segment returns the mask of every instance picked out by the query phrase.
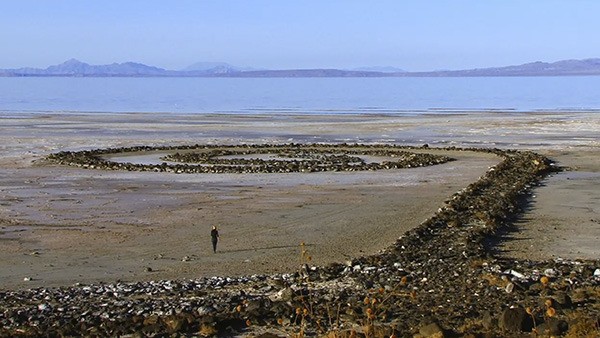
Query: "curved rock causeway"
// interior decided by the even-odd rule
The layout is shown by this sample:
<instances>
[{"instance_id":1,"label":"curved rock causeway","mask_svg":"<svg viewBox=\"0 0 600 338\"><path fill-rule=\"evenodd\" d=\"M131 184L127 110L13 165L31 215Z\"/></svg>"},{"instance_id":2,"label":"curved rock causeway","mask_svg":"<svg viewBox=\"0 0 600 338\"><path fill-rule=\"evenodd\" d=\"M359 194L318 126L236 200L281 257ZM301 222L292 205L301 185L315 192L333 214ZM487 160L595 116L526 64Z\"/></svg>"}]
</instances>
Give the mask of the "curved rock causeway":
<instances>
[{"instance_id":1,"label":"curved rock causeway","mask_svg":"<svg viewBox=\"0 0 600 338\"><path fill-rule=\"evenodd\" d=\"M282 145L201 145L170 147L139 147L100 149L76 152L61 152L49 155L48 159L62 164L95 169L187 173L274 173L379 170L429 166L450 161L450 157L423 153L416 153L403 150L410 148L390 145L328 144L284 144ZM151 153L153 152L167 152L162 158L164 162L157 164L125 163L110 160L107 156L128 153ZM367 162L359 156L383 157L387 159L380 162ZM270 154L276 157L271 159L251 158L239 158L240 156L261 155ZM228 156L236 156L236 158L222 158Z\"/></svg>"}]
</instances>

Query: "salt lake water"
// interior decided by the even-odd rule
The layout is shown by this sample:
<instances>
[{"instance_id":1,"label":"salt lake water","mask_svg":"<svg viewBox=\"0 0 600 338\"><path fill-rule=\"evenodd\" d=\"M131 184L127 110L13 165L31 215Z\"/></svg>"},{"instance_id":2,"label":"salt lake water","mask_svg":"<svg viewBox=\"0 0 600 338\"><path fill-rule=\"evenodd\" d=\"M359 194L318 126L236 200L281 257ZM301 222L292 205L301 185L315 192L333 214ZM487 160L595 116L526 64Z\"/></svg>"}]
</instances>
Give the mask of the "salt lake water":
<instances>
[{"instance_id":1,"label":"salt lake water","mask_svg":"<svg viewBox=\"0 0 600 338\"><path fill-rule=\"evenodd\" d=\"M544 110L600 110L600 76L583 76L579 77L484 77L462 78L0 78L0 111L5 113L34 112L105 112L208 113L268 113L275 114L298 113L409 113L493 110L527 111Z\"/></svg>"}]
</instances>

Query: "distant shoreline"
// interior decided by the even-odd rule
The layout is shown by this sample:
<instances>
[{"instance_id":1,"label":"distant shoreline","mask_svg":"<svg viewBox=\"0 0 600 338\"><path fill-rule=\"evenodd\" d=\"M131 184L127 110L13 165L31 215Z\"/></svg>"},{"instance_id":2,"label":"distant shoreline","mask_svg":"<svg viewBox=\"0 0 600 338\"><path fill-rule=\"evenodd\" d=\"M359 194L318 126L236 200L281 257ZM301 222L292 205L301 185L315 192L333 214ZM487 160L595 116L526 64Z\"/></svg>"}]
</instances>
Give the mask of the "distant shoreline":
<instances>
[{"instance_id":1,"label":"distant shoreline","mask_svg":"<svg viewBox=\"0 0 600 338\"><path fill-rule=\"evenodd\" d=\"M212 112L185 112L121 111L51 110L0 110L0 117L5 118L22 118L26 115L35 117L42 115L54 115L59 116L63 115L74 116L152 116L167 115L171 116L238 117L242 116L253 117L286 117L290 118L299 117L317 117L321 116L342 117L361 117L365 118L384 117L436 117L465 115L478 116L484 116L492 114L513 115L554 115L561 116L565 114L595 114L600 113L600 109L543 109L533 110L531 109L521 110L513 108L499 109L490 108L488 109L440 109L393 111L358 111L354 112L340 111L314 111L312 112L279 110L250 112L246 111L238 111L224 112L220 111Z\"/></svg>"},{"instance_id":2,"label":"distant shoreline","mask_svg":"<svg viewBox=\"0 0 600 338\"><path fill-rule=\"evenodd\" d=\"M368 72L372 74L354 74L350 71L339 74L315 74L310 70L306 71L302 70L297 72L293 71L287 71L281 74L276 71L269 71L265 74L248 74L244 72L232 74L189 75L127 75L121 74L111 75L107 74L87 75L74 74L46 75L4 74L0 73L0 77L5 78L408 78L474 78L497 77L563 77L600 76L600 72L596 73L534 74L490 74L486 73L478 74L441 74L437 72L418 72L410 73L392 74ZM463 71L451 71L448 73L461 72Z\"/></svg>"},{"instance_id":3,"label":"distant shoreline","mask_svg":"<svg viewBox=\"0 0 600 338\"><path fill-rule=\"evenodd\" d=\"M334 78L353 77L494 77L530 77L553 76L600 76L600 58L595 58L577 60L563 60L550 63L538 61L519 65L457 70L441 70L413 72L400 70L391 72L366 70L351 70L331 68L245 70L226 64L204 69L170 70L134 62L116 63L105 65L91 65L75 59L71 59L57 65L50 66L44 69L34 68L0 69L0 77L207 77L230 78L295 78L330 77Z\"/></svg>"}]
</instances>

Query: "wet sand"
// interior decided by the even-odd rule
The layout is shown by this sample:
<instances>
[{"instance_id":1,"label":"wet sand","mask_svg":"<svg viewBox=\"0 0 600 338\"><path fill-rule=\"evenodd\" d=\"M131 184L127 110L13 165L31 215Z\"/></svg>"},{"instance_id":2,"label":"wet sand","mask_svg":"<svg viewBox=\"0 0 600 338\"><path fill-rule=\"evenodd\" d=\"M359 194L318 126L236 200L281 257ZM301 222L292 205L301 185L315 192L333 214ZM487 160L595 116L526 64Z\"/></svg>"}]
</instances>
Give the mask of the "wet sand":
<instances>
[{"instance_id":1,"label":"wet sand","mask_svg":"<svg viewBox=\"0 0 600 338\"><path fill-rule=\"evenodd\" d=\"M42 157L54 151L142 145L158 145L316 142L371 142L415 145L492 147L528 149L544 154L573 169L548 178L543 187L537 188L526 216L517 223L518 231L508 233L499 248L507 257L540 259L557 258L599 258L597 244L600 234L599 143L595 136L600 128L600 113L555 113L495 113L409 116L405 115L298 116L230 115L77 114L15 114L0 117L0 245L4 257L0 264L0 288L17 288L124 280L183 279L215 275L243 275L297 270L300 257L298 244L305 242L315 264L325 264L379 251L393 243L398 236L434 214L446 198L478 178L500 159L488 154L432 150L458 159L453 162L431 167L372 172L273 174L172 174L87 170L46 164ZM211 253L209 232L212 225L219 225L221 236L218 254Z\"/></svg>"},{"instance_id":2,"label":"wet sand","mask_svg":"<svg viewBox=\"0 0 600 338\"><path fill-rule=\"evenodd\" d=\"M543 186L535 189L533 198L524 217L515 224L515 228L505 236L499 248L504 256L535 260L556 259L600 259L600 160L600 152L596 146L586 150L580 149L550 150L542 151L545 155L557 161L559 165L567 167L567 171L556 174L548 178Z\"/></svg>"}]
</instances>

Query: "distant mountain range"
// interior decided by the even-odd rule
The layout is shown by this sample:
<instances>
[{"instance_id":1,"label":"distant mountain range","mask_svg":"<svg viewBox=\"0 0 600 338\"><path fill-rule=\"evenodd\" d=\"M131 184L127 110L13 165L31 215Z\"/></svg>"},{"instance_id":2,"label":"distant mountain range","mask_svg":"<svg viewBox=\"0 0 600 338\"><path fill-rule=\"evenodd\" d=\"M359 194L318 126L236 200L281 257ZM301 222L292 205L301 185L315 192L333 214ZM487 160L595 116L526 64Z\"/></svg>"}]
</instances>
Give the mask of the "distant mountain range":
<instances>
[{"instance_id":1,"label":"distant mountain range","mask_svg":"<svg viewBox=\"0 0 600 338\"><path fill-rule=\"evenodd\" d=\"M363 67L351 69L354 71L364 71L375 72L390 73L407 72L404 70L399 68L388 66L376 66L372 67Z\"/></svg>"},{"instance_id":2,"label":"distant mountain range","mask_svg":"<svg viewBox=\"0 0 600 338\"><path fill-rule=\"evenodd\" d=\"M0 76L25 76L38 77L48 76L69 77L120 76L130 77L137 76L161 76L176 75L176 73L160 68L149 66L139 63L130 62L122 63L115 63L107 65L91 65L79 61L75 59L71 59L61 64L50 66L45 69L31 68L7 69L0 70Z\"/></svg>"},{"instance_id":3,"label":"distant mountain range","mask_svg":"<svg viewBox=\"0 0 600 338\"><path fill-rule=\"evenodd\" d=\"M562 76L585 75L600 75L600 58L578 60L564 60L552 63L536 62L513 66L486 68L421 72L410 72L392 67L367 67L350 70L334 69L300 69L278 70L258 70L233 66L223 62L202 62L196 63L182 70L169 70L133 62L117 63L105 65L92 65L73 59L67 61L61 64L50 66L44 69L32 68L6 69L0 69L0 76L7 77L470 77L493 76Z\"/></svg>"},{"instance_id":4,"label":"distant mountain range","mask_svg":"<svg viewBox=\"0 0 600 338\"><path fill-rule=\"evenodd\" d=\"M197 62L181 70L185 72L196 71L200 71L207 72L215 74L223 74L239 72L246 71L257 70L250 67L241 67L233 66L227 63L223 62Z\"/></svg>"},{"instance_id":5,"label":"distant mountain range","mask_svg":"<svg viewBox=\"0 0 600 338\"><path fill-rule=\"evenodd\" d=\"M431 76L450 77L454 76L458 77L481 76L563 76L586 75L600 75L600 57L580 60L564 60L551 63L541 62L526 63L526 64L501 67L484 68L463 70L447 71L419 72L409 73L413 76Z\"/></svg>"}]
</instances>

